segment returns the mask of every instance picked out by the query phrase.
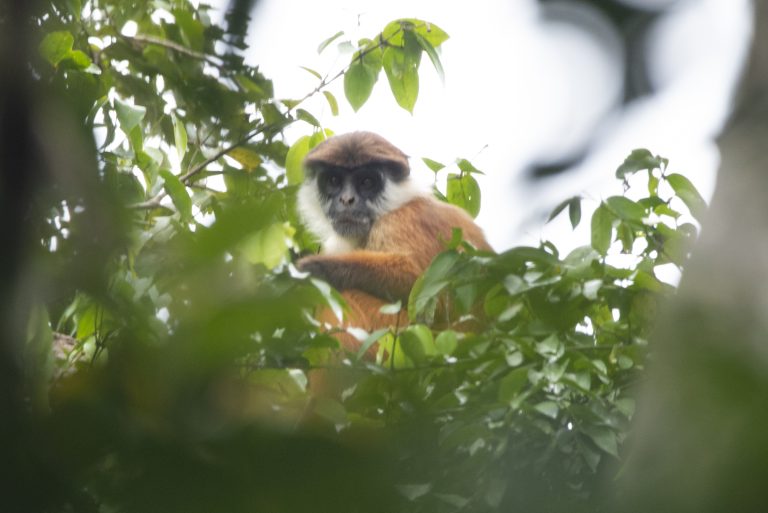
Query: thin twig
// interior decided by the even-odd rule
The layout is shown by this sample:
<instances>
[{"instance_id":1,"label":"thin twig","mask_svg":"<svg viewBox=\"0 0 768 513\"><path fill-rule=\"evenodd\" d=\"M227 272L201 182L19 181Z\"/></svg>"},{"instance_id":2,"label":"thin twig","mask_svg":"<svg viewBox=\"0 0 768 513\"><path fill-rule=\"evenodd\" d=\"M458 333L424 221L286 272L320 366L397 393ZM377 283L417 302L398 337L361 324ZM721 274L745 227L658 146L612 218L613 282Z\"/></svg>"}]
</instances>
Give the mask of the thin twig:
<instances>
[{"instance_id":1,"label":"thin twig","mask_svg":"<svg viewBox=\"0 0 768 513\"><path fill-rule=\"evenodd\" d=\"M247 142L254 137L264 132L267 127L265 124L261 126L234 143L221 149L214 154L195 166L189 171L178 178L184 185L188 185L192 178L204 170L209 165L236 148ZM151 209L160 206L162 199L168 194L163 190L149 200L129 206L133 209Z\"/></svg>"},{"instance_id":2,"label":"thin twig","mask_svg":"<svg viewBox=\"0 0 768 513\"><path fill-rule=\"evenodd\" d=\"M143 44L154 44L172 50L176 52L199 60L203 60L217 66L221 66L223 62L209 55L196 51L174 42L166 39L150 35L138 34L134 36L121 36L132 42Z\"/></svg>"}]
</instances>

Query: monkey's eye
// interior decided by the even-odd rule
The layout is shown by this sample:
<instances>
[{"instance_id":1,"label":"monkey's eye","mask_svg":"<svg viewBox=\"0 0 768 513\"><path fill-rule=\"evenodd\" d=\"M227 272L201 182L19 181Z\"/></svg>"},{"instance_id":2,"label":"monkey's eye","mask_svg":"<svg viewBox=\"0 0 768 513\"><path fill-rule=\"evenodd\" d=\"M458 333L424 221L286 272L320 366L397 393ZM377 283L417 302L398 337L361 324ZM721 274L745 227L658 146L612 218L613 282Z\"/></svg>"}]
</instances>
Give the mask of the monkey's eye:
<instances>
[{"instance_id":1,"label":"monkey's eye","mask_svg":"<svg viewBox=\"0 0 768 513\"><path fill-rule=\"evenodd\" d=\"M378 191L380 187L381 179L377 174L373 173L366 173L360 175L356 180L356 186L358 190L365 194L373 194Z\"/></svg>"},{"instance_id":2,"label":"monkey's eye","mask_svg":"<svg viewBox=\"0 0 768 513\"><path fill-rule=\"evenodd\" d=\"M343 184L344 178L339 172L331 171L325 174L322 178L321 187L331 193L338 190Z\"/></svg>"}]
</instances>

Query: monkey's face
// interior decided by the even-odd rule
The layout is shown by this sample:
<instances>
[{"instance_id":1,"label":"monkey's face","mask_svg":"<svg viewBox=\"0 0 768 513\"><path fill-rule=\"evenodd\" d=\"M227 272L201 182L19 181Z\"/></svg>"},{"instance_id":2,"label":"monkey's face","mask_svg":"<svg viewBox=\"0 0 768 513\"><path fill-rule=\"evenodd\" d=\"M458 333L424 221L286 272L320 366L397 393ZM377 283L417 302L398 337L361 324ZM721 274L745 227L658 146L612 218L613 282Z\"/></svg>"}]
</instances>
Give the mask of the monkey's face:
<instances>
[{"instance_id":1,"label":"monkey's face","mask_svg":"<svg viewBox=\"0 0 768 513\"><path fill-rule=\"evenodd\" d=\"M334 231L343 237L359 241L364 241L376 219L378 211L377 204L381 198L385 185L383 172L376 164L350 169L339 167L331 167L320 170L317 174L317 185L320 199L324 210L333 227Z\"/></svg>"}]
</instances>

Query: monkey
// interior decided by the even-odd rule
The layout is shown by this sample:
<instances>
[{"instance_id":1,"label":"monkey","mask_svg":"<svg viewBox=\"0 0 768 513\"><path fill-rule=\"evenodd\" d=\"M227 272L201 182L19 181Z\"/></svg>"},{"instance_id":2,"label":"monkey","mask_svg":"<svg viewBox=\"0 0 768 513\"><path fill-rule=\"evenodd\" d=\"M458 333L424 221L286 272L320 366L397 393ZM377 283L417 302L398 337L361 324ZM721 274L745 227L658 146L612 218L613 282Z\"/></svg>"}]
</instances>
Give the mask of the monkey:
<instances>
[{"instance_id":1,"label":"monkey","mask_svg":"<svg viewBox=\"0 0 768 513\"><path fill-rule=\"evenodd\" d=\"M398 301L406 302L414 283L451 238L453 228L461 229L464 240L480 250L492 251L481 229L463 209L439 200L416 184L410 175L410 166L406 154L381 136L370 132L353 132L328 138L307 154L304 161L305 179L298 193L298 211L305 225L319 240L322 253L301 258L297 263L298 269L324 280L340 291L350 309L346 321L342 326L329 311L320 316L322 321L343 328L355 326L371 332L384 327L403 326L408 323L407 313L381 314L381 306ZM345 350L356 351L361 343L349 334L341 333L337 337Z\"/></svg>"}]
</instances>

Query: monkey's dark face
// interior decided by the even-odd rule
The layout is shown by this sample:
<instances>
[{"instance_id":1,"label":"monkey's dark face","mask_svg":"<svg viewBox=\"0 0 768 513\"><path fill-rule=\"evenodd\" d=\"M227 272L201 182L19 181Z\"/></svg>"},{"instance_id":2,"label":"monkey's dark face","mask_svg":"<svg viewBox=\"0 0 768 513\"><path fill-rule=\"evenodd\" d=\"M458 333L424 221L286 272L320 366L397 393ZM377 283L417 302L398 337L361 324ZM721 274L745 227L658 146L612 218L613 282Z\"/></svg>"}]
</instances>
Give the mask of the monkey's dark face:
<instances>
[{"instance_id":1,"label":"monkey's dark face","mask_svg":"<svg viewBox=\"0 0 768 513\"><path fill-rule=\"evenodd\" d=\"M377 216L376 204L381 198L385 185L383 172L380 166L371 165L352 169L340 167L331 167L319 170L317 177L319 194L328 217L332 224L334 231L345 237L357 240L365 240Z\"/></svg>"}]
</instances>

